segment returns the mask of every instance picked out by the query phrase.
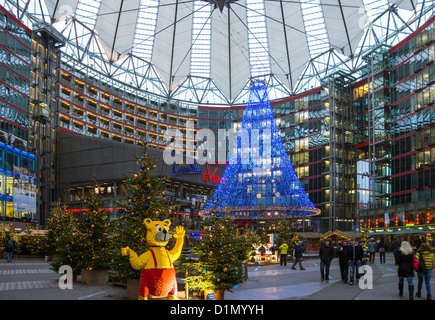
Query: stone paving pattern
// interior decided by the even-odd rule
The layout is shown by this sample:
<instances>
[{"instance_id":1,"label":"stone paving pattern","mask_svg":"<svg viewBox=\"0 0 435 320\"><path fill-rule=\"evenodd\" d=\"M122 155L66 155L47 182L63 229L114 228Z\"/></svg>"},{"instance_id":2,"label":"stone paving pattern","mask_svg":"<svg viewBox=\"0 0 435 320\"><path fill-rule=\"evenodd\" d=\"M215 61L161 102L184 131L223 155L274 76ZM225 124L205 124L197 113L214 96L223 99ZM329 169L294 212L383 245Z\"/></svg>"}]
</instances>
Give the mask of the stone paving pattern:
<instances>
[{"instance_id":1,"label":"stone paving pattern","mask_svg":"<svg viewBox=\"0 0 435 320\"><path fill-rule=\"evenodd\" d=\"M379 264L378 259L373 263L368 263L373 272L373 289L361 289L356 281L353 285L345 284L341 281L338 260L334 259L331 264L329 283L320 281L319 259L314 258L303 260L304 270L291 270L291 261L285 267L275 263L248 266L248 280L236 287L232 292L225 292L225 300L365 300L408 300L407 285L402 299L398 295L398 286L397 267L394 263L392 254L387 254L386 264ZM5 260L0 262L0 300L127 300L126 287L109 284L98 286L89 286L74 281L72 290L59 288L59 275L49 269L49 262L38 260L15 260L8 264ZM414 298L423 301L426 297L426 290L424 285L421 298ZM431 284L434 289L435 279L432 275ZM415 275L413 284L417 285L418 280ZM184 292L180 292L178 297L182 298Z\"/></svg>"}]
</instances>

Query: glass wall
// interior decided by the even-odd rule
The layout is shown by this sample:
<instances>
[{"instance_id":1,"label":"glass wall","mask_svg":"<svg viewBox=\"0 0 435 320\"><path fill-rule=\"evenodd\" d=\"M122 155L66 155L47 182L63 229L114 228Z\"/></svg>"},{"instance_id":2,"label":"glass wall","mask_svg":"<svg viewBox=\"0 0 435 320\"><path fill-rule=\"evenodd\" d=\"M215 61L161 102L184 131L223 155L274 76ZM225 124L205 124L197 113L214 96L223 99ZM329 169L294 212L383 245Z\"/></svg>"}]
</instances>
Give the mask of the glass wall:
<instances>
[{"instance_id":1,"label":"glass wall","mask_svg":"<svg viewBox=\"0 0 435 320\"><path fill-rule=\"evenodd\" d=\"M37 203L38 185L36 177L36 167L37 163L36 156L4 144L0 143L0 207L0 217L2 220L29 221L34 221L38 219L36 212Z\"/></svg>"},{"instance_id":2,"label":"glass wall","mask_svg":"<svg viewBox=\"0 0 435 320\"><path fill-rule=\"evenodd\" d=\"M18 22L7 10L0 6L0 142L7 143L19 148L24 149L28 138L29 115L30 75L30 63L31 35L30 31Z\"/></svg>"}]
</instances>

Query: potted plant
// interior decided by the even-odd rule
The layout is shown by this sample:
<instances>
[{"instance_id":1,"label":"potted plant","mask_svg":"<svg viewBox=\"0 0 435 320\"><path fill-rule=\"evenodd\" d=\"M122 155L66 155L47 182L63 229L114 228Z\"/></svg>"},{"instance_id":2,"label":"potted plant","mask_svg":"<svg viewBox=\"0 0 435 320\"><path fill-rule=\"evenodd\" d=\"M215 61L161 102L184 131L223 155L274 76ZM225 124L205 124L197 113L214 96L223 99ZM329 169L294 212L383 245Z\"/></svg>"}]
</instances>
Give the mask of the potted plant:
<instances>
[{"instance_id":1,"label":"potted plant","mask_svg":"<svg viewBox=\"0 0 435 320\"><path fill-rule=\"evenodd\" d=\"M60 202L57 202L54 207L48 220L47 231L45 238L47 254L51 256L51 269L57 272L62 265L69 265L73 271L73 279L75 281L80 273L81 268L80 264L81 260L81 254L80 235L78 229L78 218L66 209L66 206L60 204Z\"/></svg>"},{"instance_id":2,"label":"potted plant","mask_svg":"<svg viewBox=\"0 0 435 320\"><path fill-rule=\"evenodd\" d=\"M103 204L96 191L99 186L95 183L91 191L91 196L85 200L89 209L83 213L83 215L79 221L78 228L80 235L80 246L79 251L81 255L81 270L82 278L80 282L91 285L98 285L108 283L108 270L110 266L110 250L111 240L110 242L111 226L110 219L107 210L103 209Z\"/></svg>"},{"instance_id":3,"label":"potted plant","mask_svg":"<svg viewBox=\"0 0 435 320\"><path fill-rule=\"evenodd\" d=\"M128 247L134 251L142 254L150 249L146 239L147 230L143 222L146 218L155 219L162 219L167 218L169 212L173 207L167 205L166 199L164 196L164 188L168 179L149 174L155 168L156 162L148 157L145 143L141 150L141 152L135 159L138 166L138 171L125 176L125 180L127 183L128 196L124 202L118 205L123 209L119 209L119 218L116 222L115 232L112 239L114 243L113 247L111 267L111 277L114 281L127 284L127 296L135 301L138 297L138 288L140 275L140 271L134 270L131 266L127 257L121 255L121 247Z\"/></svg>"},{"instance_id":4,"label":"potted plant","mask_svg":"<svg viewBox=\"0 0 435 320\"><path fill-rule=\"evenodd\" d=\"M246 281L246 276L242 270L244 261L249 257L249 251L253 248L235 226L233 217L221 217L212 213L211 218L205 220L203 225L204 227L205 235L202 239L192 250L200 259L196 262L189 262L185 266L189 271L189 275L186 280L189 290L198 290L204 292L204 297L207 297L211 290L214 292L216 299L223 300L225 291L231 291L236 285Z\"/></svg>"}]
</instances>

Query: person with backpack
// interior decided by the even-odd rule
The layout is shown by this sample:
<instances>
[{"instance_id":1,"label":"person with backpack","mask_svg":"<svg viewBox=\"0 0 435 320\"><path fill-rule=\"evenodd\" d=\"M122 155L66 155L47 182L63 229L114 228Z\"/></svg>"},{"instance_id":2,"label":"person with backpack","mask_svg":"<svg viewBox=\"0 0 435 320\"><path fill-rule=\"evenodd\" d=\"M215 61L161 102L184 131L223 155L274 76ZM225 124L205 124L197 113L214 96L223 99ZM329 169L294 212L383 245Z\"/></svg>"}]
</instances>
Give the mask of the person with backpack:
<instances>
[{"instance_id":1,"label":"person with backpack","mask_svg":"<svg viewBox=\"0 0 435 320\"><path fill-rule=\"evenodd\" d=\"M7 262L11 262L12 260L13 253L15 250L15 248L13 240L11 239L9 233L6 237L4 245L5 247L5 251L7 255Z\"/></svg>"},{"instance_id":2,"label":"person with backpack","mask_svg":"<svg viewBox=\"0 0 435 320\"><path fill-rule=\"evenodd\" d=\"M420 247L417 251L415 255L415 259L420 261L420 268L418 271L418 284L416 296L421 298L421 292L424 279L426 285L427 293L427 300L432 300L431 293L431 281L432 270L435 265L435 258L433 249L429 245L428 241L426 239L422 239L422 243Z\"/></svg>"}]
</instances>

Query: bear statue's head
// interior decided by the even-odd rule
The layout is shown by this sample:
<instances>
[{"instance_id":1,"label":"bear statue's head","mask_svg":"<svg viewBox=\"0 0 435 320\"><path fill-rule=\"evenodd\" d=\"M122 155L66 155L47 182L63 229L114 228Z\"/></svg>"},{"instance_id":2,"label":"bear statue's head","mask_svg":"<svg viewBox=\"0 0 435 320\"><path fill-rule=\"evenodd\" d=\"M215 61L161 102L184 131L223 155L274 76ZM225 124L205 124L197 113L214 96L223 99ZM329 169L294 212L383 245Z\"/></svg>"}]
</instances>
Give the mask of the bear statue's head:
<instances>
[{"instance_id":1,"label":"bear statue's head","mask_svg":"<svg viewBox=\"0 0 435 320\"><path fill-rule=\"evenodd\" d=\"M171 221L167 219L160 221L153 221L147 217L144 221L147 231L147 235L146 237L148 244L158 246L165 246L168 242L170 238L169 229L170 224L171 226Z\"/></svg>"}]
</instances>

